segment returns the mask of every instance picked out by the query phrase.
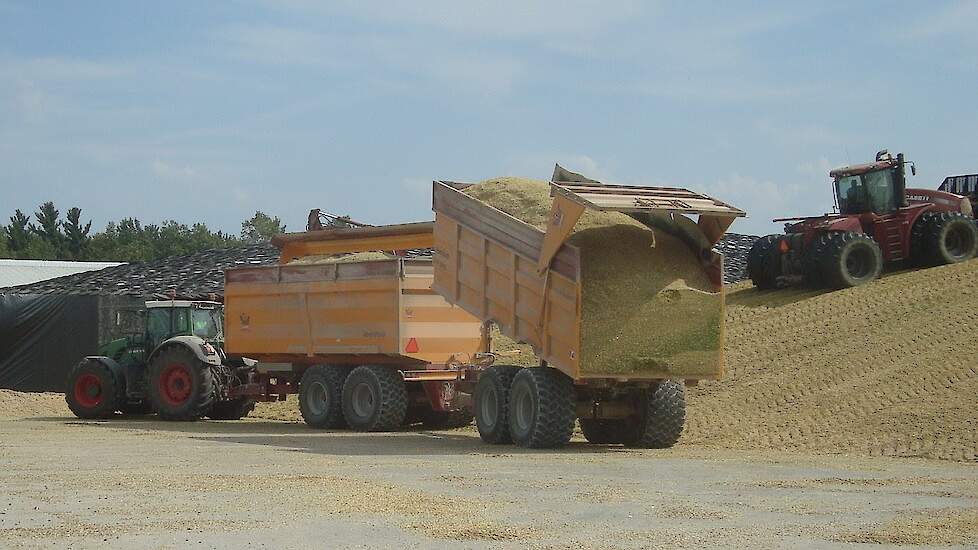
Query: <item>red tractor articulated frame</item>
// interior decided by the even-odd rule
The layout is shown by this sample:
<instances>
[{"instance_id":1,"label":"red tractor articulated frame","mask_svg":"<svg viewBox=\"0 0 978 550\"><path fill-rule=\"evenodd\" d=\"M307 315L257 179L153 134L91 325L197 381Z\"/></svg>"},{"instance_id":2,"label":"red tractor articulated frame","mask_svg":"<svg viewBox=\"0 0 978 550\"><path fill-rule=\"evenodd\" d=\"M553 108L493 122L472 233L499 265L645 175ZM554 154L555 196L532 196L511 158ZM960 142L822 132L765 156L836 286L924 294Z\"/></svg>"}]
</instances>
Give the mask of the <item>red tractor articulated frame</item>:
<instances>
[{"instance_id":1,"label":"red tractor articulated frame","mask_svg":"<svg viewBox=\"0 0 978 550\"><path fill-rule=\"evenodd\" d=\"M885 150L878 152L874 163L843 167L830 171L838 212L815 217L785 218L773 220L786 222L784 234L769 235L756 241L748 255L748 275L759 290L802 284L841 289L866 283L878 277L885 265L899 262L921 267L961 262L974 257L978 248L978 228L973 217L972 203L966 197L940 190L906 188L906 166L910 163L912 174L916 174L915 166L900 154L894 158Z\"/></svg>"}]
</instances>

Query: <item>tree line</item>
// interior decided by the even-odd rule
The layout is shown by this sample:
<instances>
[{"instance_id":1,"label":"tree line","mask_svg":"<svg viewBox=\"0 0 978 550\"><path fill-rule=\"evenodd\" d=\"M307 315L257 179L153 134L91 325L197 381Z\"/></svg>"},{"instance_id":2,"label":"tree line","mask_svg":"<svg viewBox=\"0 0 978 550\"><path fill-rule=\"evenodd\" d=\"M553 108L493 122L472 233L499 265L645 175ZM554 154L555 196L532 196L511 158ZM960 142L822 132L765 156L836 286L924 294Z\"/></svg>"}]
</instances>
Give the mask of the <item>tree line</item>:
<instances>
[{"instance_id":1,"label":"tree line","mask_svg":"<svg viewBox=\"0 0 978 550\"><path fill-rule=\"evenodd\" d=\"M266 241L274 235L285 231L285 226L278 217L273 217L258 211L249 219L242 222L239 236L212 230L200 222L189 225L170 220L157 224L144 224L134 217L128 217L115 222L109 222L103 231L92 233L92 221L82 221L82 209L71 207L63 218L53 202L49 201L40 205L32 217L17 209L6 224L0 224L0 258L56 260L138 262L191 253L207 249L233 247Z\"/></svg>"}]
</instances>

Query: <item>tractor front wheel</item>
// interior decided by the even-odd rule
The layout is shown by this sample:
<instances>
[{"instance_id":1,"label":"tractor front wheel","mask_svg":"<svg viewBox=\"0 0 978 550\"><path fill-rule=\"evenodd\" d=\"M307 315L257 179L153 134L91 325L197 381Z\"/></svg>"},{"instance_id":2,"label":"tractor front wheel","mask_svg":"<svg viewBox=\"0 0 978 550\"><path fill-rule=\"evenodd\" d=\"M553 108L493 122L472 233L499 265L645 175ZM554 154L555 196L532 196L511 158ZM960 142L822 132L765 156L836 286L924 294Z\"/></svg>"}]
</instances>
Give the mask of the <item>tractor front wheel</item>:
<instances>
[{"instance_id":1,"label":"tractor front wheel","mask_svg":"<svg viewBox=\"0 0 978 550\"><path fill-rule=\"evenodd\" d=\"M96 360L86 359L75 366L69 375L65 397L69 408L77 417L85 419L105 418L112 415L118 406L123 388L122 381L117 380L113 373L107 366Z\"/></svg>"},{"instance_id":2,"label":"tractor front wheel","mask_svg":"<svg viewBox=\"0 0 978 550\"><path fill-rule=\"evenodd\" d=\"M877 243L871 238L863 233L853 232L846 232L833 235L821 254L821 269L822 279L830 286L839 289L854 287L871 281L879 277L883 267L882 253Z\"/></svg>"},{"instance_id":3,"label":"tractor front wheel","mask_svg":"<svg viewBox=\"0 0 978 550\"><path fill-rule=\"evenodd\" d=\"M197 420L209 414L214 403L215 387L213 373L209 365L201 361L192 351L181 346L174 345L160 352L151 362L148 370L149 396L154 408L160 417L166 420L176 420L180 421Z\"/></svg>"}]
</instances>

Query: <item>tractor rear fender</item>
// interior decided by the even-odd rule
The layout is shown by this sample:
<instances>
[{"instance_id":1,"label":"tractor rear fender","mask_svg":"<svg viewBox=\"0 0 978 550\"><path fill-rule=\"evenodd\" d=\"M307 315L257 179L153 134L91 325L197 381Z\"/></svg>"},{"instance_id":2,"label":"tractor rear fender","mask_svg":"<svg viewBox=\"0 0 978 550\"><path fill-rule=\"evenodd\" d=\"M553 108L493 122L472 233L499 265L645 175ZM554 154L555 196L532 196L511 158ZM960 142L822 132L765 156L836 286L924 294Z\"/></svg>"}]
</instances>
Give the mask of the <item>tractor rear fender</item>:
<instances>
[{"instance_id":1,"label":"tractor rear fender","mask_svg":"<svg viewBox=\"0 0 978 550\"><path fill-rule=\"evenodd\" d=\"M203 339L197 336L187 335L173 337L163 342L154 349L147 359L147 364L151 363L162 350L177 346L186 348L193 352L197 358L206 364L217 366L222 364L221 357L217 349Z\"/></svg>"},{"instance_id":2,"label":"tractor rear fender","mask_svg":"<svg viewBox=\"0 0 978 550\"><path fill-rule=\"evenodd\" d=\"M975 217L970 200L966 197L952 193L938 190L909 188L906 191L907 200L911 204L929 203L933 205L932 211L944 212L942 211L959 212L967 216Z\"/></svg>"}]
</instances>

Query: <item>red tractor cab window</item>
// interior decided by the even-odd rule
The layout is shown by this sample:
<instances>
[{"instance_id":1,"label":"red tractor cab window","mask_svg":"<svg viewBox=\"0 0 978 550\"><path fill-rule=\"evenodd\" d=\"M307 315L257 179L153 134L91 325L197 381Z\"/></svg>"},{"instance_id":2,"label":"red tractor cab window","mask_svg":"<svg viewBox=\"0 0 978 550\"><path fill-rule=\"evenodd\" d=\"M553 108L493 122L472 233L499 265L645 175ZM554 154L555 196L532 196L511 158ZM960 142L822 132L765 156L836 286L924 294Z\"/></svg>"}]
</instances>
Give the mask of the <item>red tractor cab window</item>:
<instances>
[{"instance_id":1,"label":"red tractor cab window","mask_svg":"<svg viewBox=\"0 0 978 550\"><path fill-rule=\"evenodd\" d=\"M867 212L882 214L893 212L899 207L898 194L895 187L894 169L885 169L858 174L841 176L836 179L836 194L841 214L861 214Z\"/></svg>"}]
</instances>

